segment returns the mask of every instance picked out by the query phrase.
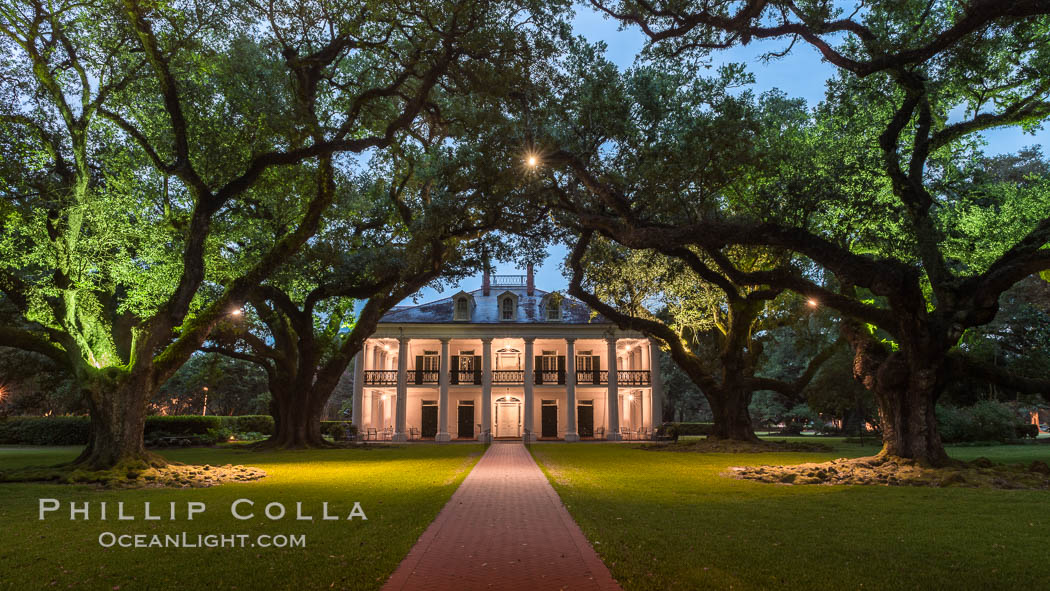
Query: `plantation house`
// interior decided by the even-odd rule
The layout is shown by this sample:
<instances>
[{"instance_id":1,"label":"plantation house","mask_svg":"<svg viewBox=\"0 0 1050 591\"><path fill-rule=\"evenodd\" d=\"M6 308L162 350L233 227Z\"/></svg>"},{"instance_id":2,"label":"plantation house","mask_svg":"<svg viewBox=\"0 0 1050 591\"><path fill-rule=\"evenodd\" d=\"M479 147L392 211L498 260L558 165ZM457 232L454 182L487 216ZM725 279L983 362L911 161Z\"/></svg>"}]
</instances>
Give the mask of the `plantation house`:
<instances>
[{"instance_id":1,"label":"plantation house","mask_svg":"<svg viewBox=\"0 0 1050 591\"><path fill-rule=\"evenodd\" d=\"M417 306L397 307L386 314L356 360L352 417L362 437L402 441L418 439L487 441L496 438L560 439L570 441L593 438L616 439L649 437L661 405L661 383L655 346L639 333L624 331L571 297L535 289L531 265L526 276L484 276L481 288Z\"/></svg>"}]
</instances>

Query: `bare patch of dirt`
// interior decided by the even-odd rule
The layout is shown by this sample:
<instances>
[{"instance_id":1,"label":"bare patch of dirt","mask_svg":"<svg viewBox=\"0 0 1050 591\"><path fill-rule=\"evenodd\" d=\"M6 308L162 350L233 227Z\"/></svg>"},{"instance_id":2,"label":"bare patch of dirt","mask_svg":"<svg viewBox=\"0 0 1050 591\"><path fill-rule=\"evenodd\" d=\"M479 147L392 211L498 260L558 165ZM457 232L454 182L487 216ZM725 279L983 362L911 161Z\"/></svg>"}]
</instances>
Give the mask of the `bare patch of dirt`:
<instances>
[{"instance_id":1,"label":"bare patch of dirt","mask_svg":"<svg viewBox=\"0 0 1050 591\"><path fill-rule=\"evenodd\" d=\"M730 468L726 475L735 478L787 485L866 485L955 487L1009 489L1050 489L1050 469L1045 462L1034 461L1030 464L1003 465L994 463L984 457L968 463L960 462L954 465L940 468L928 467L909 459L882 456L853 459L840 459L823 463L811 463L788 466L747 466Z\"/></svg>"},{"instance_id":2,"label":"bare patch of dirt","mask_svg":"<svg viewBox=\"0 0 1050 591\"><path fill-rule=\"evenodd\" d=\"M661 444L643 444L636 446L642 449L656 451L715 453L759 453L782 452L829 452L834 450L823 443L809 442L767 441L755 442L748 442L705 439L701 440Z\"/></svg>"}]
</instances>

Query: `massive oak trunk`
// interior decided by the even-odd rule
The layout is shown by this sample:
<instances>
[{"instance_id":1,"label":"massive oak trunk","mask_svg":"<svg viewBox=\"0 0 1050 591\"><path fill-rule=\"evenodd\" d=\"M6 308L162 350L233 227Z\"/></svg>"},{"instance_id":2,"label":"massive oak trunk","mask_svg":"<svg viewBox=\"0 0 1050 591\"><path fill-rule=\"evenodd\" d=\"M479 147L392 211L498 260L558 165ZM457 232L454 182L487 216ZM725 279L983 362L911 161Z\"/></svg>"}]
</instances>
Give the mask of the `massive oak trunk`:
<instances>
[{"instance_id":1,"label":"massive oak trunk","mask_svg":"<svg viewBox=\"0 0 1050 591\"><path fill-rule=\"evenodd\" d=\"M104 470L143 462L152 466L161 466L167 463L163 458L146 450L143 441L147 402L153 393L150 379L143 376L129 375L114 375L118 370L103 370L103 374L86 380L84 388L90 411L91 427L88 444L81 454L73 463L74 467L92 470Z\"/></svg>"},{"instance_id":2,"label":"massive oak trunk","mask_svg":"<svg viewBox=\"0 0 1050 591\"><path fill-rule=\"evenodd\" d=\"M936 338L937 332L924 322L911 322L908 330L900 330L897 351L889 351L856 323L847 322L843 327L855 350L853 374L874 394L878 407L884 446L879 456L892 456L916 460L934 466L945 465L949 460L938 432L935 411L936 402L945 386L948 366L946 339Z\"/></svg>"},{"instance_id":3,"label":"massive oak trunk","mask_svg":"<svg viewBox=\"0 0 1050 591\"><path fill-rule=\"evenodd\" d=\"M742 388L732 388L709 393L707 397L712 410L714 423L710 438L715 439L756 442L758 438L754 433L748 408L753 394L749 390Z\"/></svg>"},{"instance_id":4,"label":"massive oak trunk","mask_svg":"<svg viewBox=\"0 0 1050 591\"><path fill-rule=\"evenodd\" d=\"M275 387L271 385L271 396L270 411L275 423L274 433L263 445L289 449L328 447L330 444L323 439L321 431L321 420L324 407L331 394L330 390L323 394L312 388L299 390L295 387Z\"/></svg>"}]
</instances>

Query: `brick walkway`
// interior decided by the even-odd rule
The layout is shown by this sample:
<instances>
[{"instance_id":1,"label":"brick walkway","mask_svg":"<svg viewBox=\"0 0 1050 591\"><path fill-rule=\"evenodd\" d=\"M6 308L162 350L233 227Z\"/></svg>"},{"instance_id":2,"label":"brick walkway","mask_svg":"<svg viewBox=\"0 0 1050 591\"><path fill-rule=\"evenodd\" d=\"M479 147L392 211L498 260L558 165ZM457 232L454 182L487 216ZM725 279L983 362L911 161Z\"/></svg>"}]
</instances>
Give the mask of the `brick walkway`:
<instances>
[{"instance_id":1,"label":"brick walkway","mask_svg":"<svg viewBox=\"0 0 1050 591\"><path fill-rule=\"evenodd\" d=\"M532 591L560 589L583 590L620 590L619 586L591 547L522 443L493 443L384 586L384 590L448 590L499 589L503 591L526 589Z\"/></svg>"}]
</instances>

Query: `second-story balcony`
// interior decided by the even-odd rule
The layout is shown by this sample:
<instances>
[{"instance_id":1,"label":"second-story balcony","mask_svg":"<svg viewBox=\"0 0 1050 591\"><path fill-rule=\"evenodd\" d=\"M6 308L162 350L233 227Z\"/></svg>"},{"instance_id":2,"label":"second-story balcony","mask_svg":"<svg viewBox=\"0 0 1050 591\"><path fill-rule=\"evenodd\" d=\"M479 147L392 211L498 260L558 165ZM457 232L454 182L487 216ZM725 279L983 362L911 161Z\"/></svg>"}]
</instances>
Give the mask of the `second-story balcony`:
<instances>
[{"instance_id":1,"label":"second-story balcony","mask_svg":"<svg viewBox=\"0 0 1050 591\"><path fill-rule=\"evenodd\" d=\"M650 370L617 370L617 386L622 387L651 386ZM397 386L397 370L369 370L364 372L364 384L368 386ZM440 372L435 370L413 369L406 372L406 383L410 385L435 385L439 383ZM478 370L452 370L449 376L450 385L482 385L482 372ZM524 370L493 370L491 384L496 385L520 385L524 383ZM576 371L576 385L608 385L609 370L588 371ZM566 372L557 370L537 370L534 383L538 385L564 385L566 381Z\"/></svg>"}]
</instances>

